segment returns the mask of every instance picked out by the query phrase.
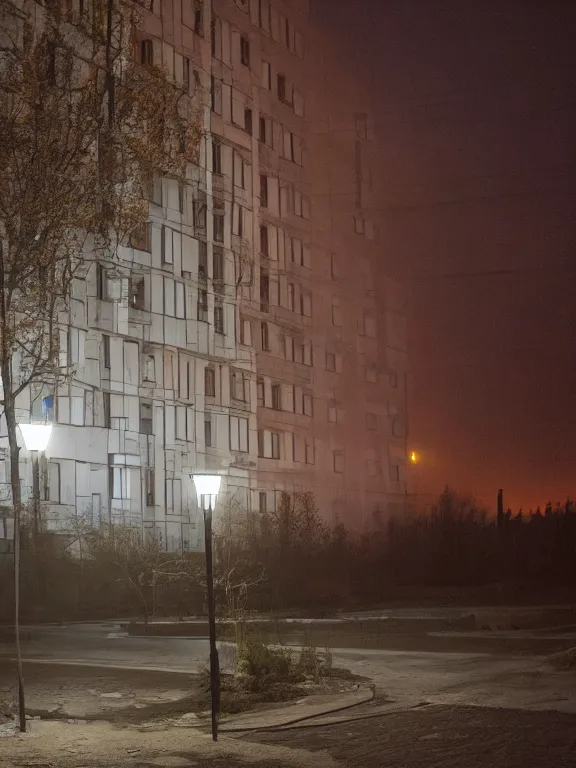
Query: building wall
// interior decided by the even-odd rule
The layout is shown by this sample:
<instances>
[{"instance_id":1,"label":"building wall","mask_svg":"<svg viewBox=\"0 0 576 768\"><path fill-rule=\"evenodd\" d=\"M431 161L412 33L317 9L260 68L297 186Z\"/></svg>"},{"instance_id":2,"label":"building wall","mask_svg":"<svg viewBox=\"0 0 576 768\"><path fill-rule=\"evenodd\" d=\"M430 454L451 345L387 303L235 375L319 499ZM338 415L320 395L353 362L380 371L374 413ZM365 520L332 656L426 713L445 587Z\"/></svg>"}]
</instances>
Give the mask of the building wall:
<instances>
[{"instance_id":1,"label":"building wall","mask_svg":"<svg viewBox=\"0 0 576 768\"><path fill-rule=\"evenodd\" d=\"M325 520L370 529L405 498L405 414L406 328L403 292L386 274L386 257L377 228L378 198L374 177L379 155L365 93L339 66L320 33L311 27L306 0L206 0L202 3L155 0L152 11L145 11L140 37L153 40L154 58L180 81L186 80L204 130L198 166L190 169L187 185L160 179L152 192L149 232L138 248L122 248L115 262L91 264L84 279L76 281L68 317L63 318L62 339L75 376L59 388L53 409L55 423L42 473L49 528L64 531L75 514L86 514L94 522L123 522L158 531L169 548L195 549L199 544L196 498L189 474L198 469L224 472L227 495L249 510L271 510L280 491L312 490ZM24 422L41 417L43 392L22 393L18 417ZM25 495L32 486L30 456L21 451ZM2 493L9 495L5 461Z\"/></svg>"}]
</instances>

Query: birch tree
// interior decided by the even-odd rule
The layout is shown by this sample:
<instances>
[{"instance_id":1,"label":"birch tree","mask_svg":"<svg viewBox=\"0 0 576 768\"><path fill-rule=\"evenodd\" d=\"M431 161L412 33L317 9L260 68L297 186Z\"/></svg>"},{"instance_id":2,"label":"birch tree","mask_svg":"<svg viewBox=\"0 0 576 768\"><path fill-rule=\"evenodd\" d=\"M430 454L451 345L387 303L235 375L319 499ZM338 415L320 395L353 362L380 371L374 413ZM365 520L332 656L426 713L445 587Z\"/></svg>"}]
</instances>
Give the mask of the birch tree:
<instances>
[{"instance_id":1,"label":"birch tree","mask_svg":"<svg viewBox=\"0 0 576 768\"><path fill-rule=\"evenodd\" d=\"M25 731L24 699L19 644L19 571L21 496L16 416L18 396L35 382L55 390L59 381L70 372L60 358L59 323L65 321L72 279L84 274L94 258L114 259L118 246L143 227L148 217L149 190L156 176L185 177L187 164L195 160L199 135L192 105L183 85L175 82L138 45L138 27L142 11L136 0L47 0L43 5L29 0L0 0L0 399L8 436L14 533L16 655L18 659L20 726ZM145 54L136 58L135 49Z\"/></svg>"}]
</instances>

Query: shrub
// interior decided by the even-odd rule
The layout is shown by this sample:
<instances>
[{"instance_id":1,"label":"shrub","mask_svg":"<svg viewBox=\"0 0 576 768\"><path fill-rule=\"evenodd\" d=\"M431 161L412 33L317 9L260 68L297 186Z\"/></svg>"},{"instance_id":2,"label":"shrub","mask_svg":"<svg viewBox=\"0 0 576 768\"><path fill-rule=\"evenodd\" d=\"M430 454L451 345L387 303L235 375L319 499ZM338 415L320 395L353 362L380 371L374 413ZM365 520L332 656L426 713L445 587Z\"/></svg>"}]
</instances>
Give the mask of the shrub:
<instances>
[{"instance_id":1,"label":"shrub","mask_svg":"<svg viewBox=\"0 0 576 768\"><path fill-rule=\"evenodd\" d=\"M289 650L275 649L258 642L248 642L238 650L238 673L258 681L291 681L295 679L296 673Z\"/></svg>"}]
</instances>

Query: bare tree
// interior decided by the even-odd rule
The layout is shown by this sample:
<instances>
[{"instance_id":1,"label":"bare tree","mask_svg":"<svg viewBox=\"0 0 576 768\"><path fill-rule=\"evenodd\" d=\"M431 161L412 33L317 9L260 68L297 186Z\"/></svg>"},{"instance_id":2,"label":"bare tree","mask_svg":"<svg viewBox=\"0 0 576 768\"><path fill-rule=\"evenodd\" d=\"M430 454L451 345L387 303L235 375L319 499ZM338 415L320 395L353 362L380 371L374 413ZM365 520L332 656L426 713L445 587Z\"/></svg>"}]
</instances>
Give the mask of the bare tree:
<instances>
[{"instance_id":1,"label":"bare tree","mask_svg":"<svg viewBox=\"0 0 576 768\"><path fill-rule=\"evenodd\" d=\"M27 0L0 0L0 278L0 401L6 420L10 459L10 478L14 522L15 634L19 684L20 729L25 730L25 712L19 632L19 567L21 499L16 411L18 398L32 383L40 383L53 393L62 377L71 374L60 332L68 320L68 300L74 278L83 275L95 257L115 258L118 247L145 225L148 213L148 191L156 175L185 176L187 164L195 159L199 127L184 89L144 55L139 62L133 57L140 7L136 0L95 0L77 7L56 1L42 4Z\"/></svg>"}]
</instances>

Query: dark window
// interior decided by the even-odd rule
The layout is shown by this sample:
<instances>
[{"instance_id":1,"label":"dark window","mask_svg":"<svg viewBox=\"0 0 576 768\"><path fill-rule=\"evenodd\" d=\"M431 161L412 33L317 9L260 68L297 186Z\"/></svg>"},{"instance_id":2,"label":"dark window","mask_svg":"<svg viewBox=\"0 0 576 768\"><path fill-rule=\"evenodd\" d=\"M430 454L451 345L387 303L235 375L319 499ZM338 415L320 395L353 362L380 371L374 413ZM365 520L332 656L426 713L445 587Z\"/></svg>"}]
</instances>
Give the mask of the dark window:
<instances>
[{"instance_id":1,"label":"dark window","mask_svg":"<svg viewBox=\"0 0 576 768\"><path fill-rule=\"evenodd\" d=\"M201 240L199 243L199 258L198 271L199 277L206 278L207 272L207 244Z\"/></svg>"},{"instance_id":2,"label":"dark window","mask_svg":"<svg viewBox=\"0 0 576 768\"><path fill-rule=\"evenodd\" d=\"M214 241L224 243L224 216L215 214L213 217L213 237Z\"/></svg>"},{"instance_id":3,"label":"dark window","mask_svg":"<svg viewBox=\"0 0 576 768\"><path fill-rule=\"evenodd\" d=\"M212 425L211 414L205 414L204 427L205 447L212 447Z\"/></svg>"},{"instance_id":4,"label":"dark window","mask_svg":"<svg viewBox=\"0 0 576 768\"><path fill-rule=\"evenodd\" d=\"M260 376L257 380L257 402L258 406L264 407L265 403L265 389L264 380Z\"/></svg>"},{"instance_id":5,"label":"dark window","mask_svg":"<svg viewBox=\"0 0 576 768\"><path fill-rule=\"evenodd\" d=\"M212 161L213 167L212 169L214 173L221 174L222 172L222 148L220 142L213 142L212 151Z\"/></svg>"},{"instance_id":6,"label":"dark window","mask_svg":"<svg viewBox=\"0 0 576 768\"><path fill-rule=\"evenodd\" d=\"M259 121L259 140L265 144L267 139L266 122L266 118L260 116Z\"/></svg>"},{"instance_id":7,"label":"dark window","mask_svg":"<svg viewBox=\"0 0 576 768\"><path fill-rule=\"evenodd\" d=\"M268 312L269 310L270 286L268 273L261 272L260 279L260 292L261 308L260 306L262 312Z\"/></svg>"},{"instance_id":8,"label":"dark window","mask_svg":"<svg viewBox=\"0 0 576 768\"><path fill-rule=\"evenodd\" d=\"M183 82L186 92L190 92L190 59L184 56L183 63Z\"/></svg>"},{"instance_id":9,"label":"dark window","mask_svg":"<svg viewBox=\"0 0 576 768\"><path fill-rule=\"evenodd\" d=\"M280 459L280 434L276 432L271 432L271 459Z\"/></svg>"},{"instance_id":10,"label":"dark window","mask_svg":"<svg viewBox=\"0 0 576 768\"><path fill-rule=\"evenodd\" d=\"M267 322L261 322L261 345L263 351L270 351L269 342L269 331Z\"/></svg>"},{"instance_id":11,"label":"dark window","mask_svg":"<svg viewBox=\"0 0 576 768\"><path fill-rule=\"evenodd\" d=\"M203 33L203 13L202 4L196 1L194 4L194 31L196 34L201 36Z\"/></svg>"},{"instance_id":12,"label":"dark window","mask_svg":"<svg viewBox=\"0 0 576 768\"><path fill-rule=\"evenodd\" d=\"M130 307L136 309L145 309L145 281L144 276L133 276L130 281L130 290L129 297Z\"/></svg>"},{"instance_id":13,"label":"dark window","mask_svg":"<svg viewBox=\"0 0 576 768\"><path fill-rule=\"evenodd\" d=\"M276 410L281 410L281 386L277 384L273 384L271 389L272 399L272 408Z\"/></svg>"},{"instance_id":14,"label":"dark window","mask_svg":"<svg viewBox=\"0 0 576 768\"><path fill-rule=\"evenodd\" d=\"M207 322L208 318L208 295L206 290L201 289L198 291L197 314L197 319L203 322Z\"/></svg>"},{"instance_id":15,"label":"dark window","mask_svg":"<svg viewBox=\"0 0 576 768\"><path fill-rule=\"evenodd\" d=\"M102 335L103 353L103 363L105 368L110 369L110 336L106 335Z\"/></svg>"},{"instance_id":16,"label":"dark window","mask_svg":"<svg viewBox=\"0 0 576 768\"><path fill-rule=\"evenodd\" d=\"M267 257L269 256L269 246L268 227L263 224L260 228L260 250L262 254Z\"/></svg>"},{"instance_id":17,"label":"dark window","mask_svg":"<svg viewBox=\"0 0 576 768\"><path fill-rule=\"evenodd\" d=\"M263 207L268 207L268 177L265 175L260 175L260 205Z\"/></svg>"},{"instance_id":18,"label":"dark window","mask_svg":"<svg viewBox=\"0 0 576 768\"><path fill-rule=\"evenodd\" d=\"M222 304L216 302L214 309L214 324L215 332L220 334L224 334L224 310Z\"/></svg>"},{"instance_id":19,"label":"dark window","mask_svg":"<svg viewBox=\"0 0 576 768\"><path fill-rule=\"evenodd\" d=\"M151 248L150 243L150 228L148 222L147 224L142 225L130 235L130 243L131 247L137 250L150 252Z\"/></svg>"},{"instance_id":20,"label":"dark window","mask_svg":"<svg viewBox=\"0 0 576 768\"><path fill-rule=\"evenodd\" d=\"M259 492L259 511L262 515L267 513L267 496L266 492Z\"/></svg>"},{"instance_id":21,"label":"dark window","mask_svg":"<svg viewBox=\"0 0 576 768\"><path fill-rule=\"evenodd\" d=\"M109 299L108 284L108 279L106 271L104 267L101 263L97 263L97 298L103 300Z\"/></svg>"},{"instance_id":22,"label":"dark window","mask_svg":"<svg viewBox=\"0 0 576 768\"><path fill-rule=\"evenodd\" d=\"M151 403L147 403L141 402L140 407L140 433L149 435L153 434L152 409Z\"/></svg>"},{"instance_id":23,"label":"dark window","mask_svg":"<svg viewBox=\"0 0 576 768\"><path fill-rule=\"evenodd\" d=\"M153 52L153 45L152 40L146 39L141 41L140 46L140 61L142 65L150 66L153 65L153 61L154 57Z\"/></svg>"},{"instance_id":24,"label":"dark window","mask_svg":"<svg viewBox=\"0 0 576 768\"><path fill-rule=\"evenodd\" d=\"M148 467L145 474L146 490L146 502L147 506L154 506L155 502L155 497L154 490L155 486L154 469Z\"/></svg>"},{"instance_id":25,"label":"dark window","mask_svg":"<svg viewBox=\"0 0 576 768\"><path fill-rule=\"evenodd\" d=\"M284 102L286 99L286 78L283 74L278 74L277 79L277 88L278 96L279 100Z\"/></svg>"},{"instance_id":26,"label":"dark window","mask_svg":"<svg viewBox=\"0 0 576 768\"><path fill-rule=\"evenodd\" d=\"M222 281L224 278L224 251L220 248L214 247L213 252L213 280L218 281Z\"/></svg>"},{"instance_id":27,"label":"dark window","mask_svg":"<svg viewBox=\"0 0 576 768\"><path fill-rule=\"evenodd\" d=\"M250 43L248 39L244 37L240 37L241 57L241 63L249 68L250 65Z\"/></svg>"},{"instance_id":28,"label":"dark window","mask_svg":"<svg viewBox=\"0 0 576 768\"><path fill-rule=\"evenodd\" d=\"M205 371L204 382L205 396L210 397L215 397L215 369L211 366L206 366Z\"/></svg>"},{"instance_id":29,"label":"dark window","mask_svg":"<svg viewBox=\"0 0 576 768\"><path fill-rule=\"evenodd\" d=\"M253 114L251 108L245 108L244 113L245 130L248 134L252 135L253 129Z\"/></svg>"},{"instance_id":30,"label":"dark window","mask_svg":"<svg viewBox=\"0 0 576 768\"><path fill-rule=\"evenodd\" d=\"M103 400L104 422L104 427L110 428L111 424L110 399L110 392L105 391L103 394Z\"/></svg>"}]
</instances>

